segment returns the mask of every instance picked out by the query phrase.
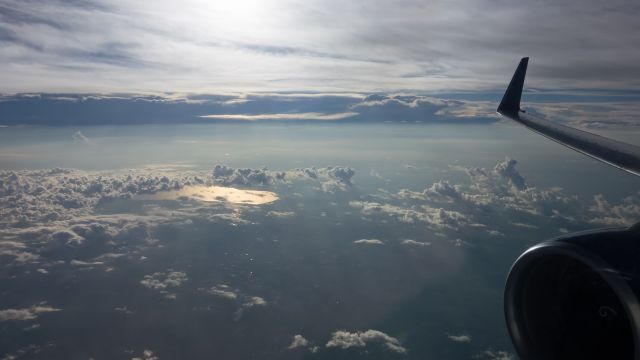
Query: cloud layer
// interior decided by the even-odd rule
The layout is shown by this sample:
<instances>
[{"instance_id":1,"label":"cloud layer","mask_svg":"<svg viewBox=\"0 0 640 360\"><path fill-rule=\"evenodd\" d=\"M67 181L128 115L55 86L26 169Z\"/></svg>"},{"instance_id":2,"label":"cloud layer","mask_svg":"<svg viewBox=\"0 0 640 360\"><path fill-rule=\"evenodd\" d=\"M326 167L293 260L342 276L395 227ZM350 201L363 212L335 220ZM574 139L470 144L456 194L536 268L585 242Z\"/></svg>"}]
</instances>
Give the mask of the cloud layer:
<instances>
[{"instance_id":1,"label":"cloud layer","mask_svg":"<svg viewBox=\"0 0 640 360\"><path fill-rule=\"evenodd\" d=\"M535 85L599 87L607 86L616 88L638 86L640 50L627 44L636 44L638 4L629 0L574 2L549 1L517 3L459 0L443 2L404 1L401 5L382 1L346 3L337 0L206 2L194 0L178 3L168 1L145 3L120 0L80 2L8 0L0 8L0 32L3 92L28 91L79 91L120 92L161 90L207 92L259 90L331 90L361 91L407 89L457 89L484 88L504 83L519 57L529 55L534 59L533 81Z\"/></svg>"}]
</instances>

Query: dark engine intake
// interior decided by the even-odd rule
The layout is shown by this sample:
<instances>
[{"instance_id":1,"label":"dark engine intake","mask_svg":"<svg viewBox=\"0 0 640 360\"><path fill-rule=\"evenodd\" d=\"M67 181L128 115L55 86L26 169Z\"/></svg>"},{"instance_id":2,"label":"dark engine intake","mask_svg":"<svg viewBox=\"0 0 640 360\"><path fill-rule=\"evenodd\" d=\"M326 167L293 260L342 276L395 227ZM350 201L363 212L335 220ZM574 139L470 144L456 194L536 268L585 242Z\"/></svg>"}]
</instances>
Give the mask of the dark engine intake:
<instances>
[{"instance_id":1,"label":"dark engine intake","mask_svg":"<svg viewBox=\"0 0 640 360\"><path fill-rule=\"evenodd\" d=\"M510 271L505 290L505 312L509 333L520 359L610 359L625 360L640 359L640 306L638 300L640 296L640 222L631 228L591 231L568 235L532 247L519 257Z\"/></svg>"}]
</instances>

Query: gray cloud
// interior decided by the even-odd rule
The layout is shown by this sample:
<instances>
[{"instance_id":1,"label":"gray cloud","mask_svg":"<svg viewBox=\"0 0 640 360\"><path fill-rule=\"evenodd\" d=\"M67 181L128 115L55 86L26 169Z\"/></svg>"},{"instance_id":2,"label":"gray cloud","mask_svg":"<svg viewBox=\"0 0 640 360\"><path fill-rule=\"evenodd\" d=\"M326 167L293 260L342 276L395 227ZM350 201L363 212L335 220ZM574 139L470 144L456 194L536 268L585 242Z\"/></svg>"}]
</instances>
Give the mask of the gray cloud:
<instances>
[{"instance_id":1,"label":"gray cloud","mask_svg":"<svg viewBox=\"0 0 640 360\"><path fill-rule=\"evenodd\" d=\"M135 357L131 359L134 360L157 360L161 359L157 356L153 354L155 353L151 350L145 349L140 357Z\"/></svg>"},{"instance_id":2,"label":"gray cloud","mask_svg":"<svg viewBox=\"0 0 640 360\"><path fill-rule=\"evenodd\" d=\"M309 341L301 335L300 334L295 334L291 343L288 347L288 349L294 349L302 347L306 347L309 345Z\"/></svg>"},{"instance_id":3,"label":"gray cloud","mask_svg":"<svg viewBox=\"0 0 640 360\"><path fill-rule=\"evenodd\" d=\"M8 309L0 310L0 321L25 321L34 320L38 318L41 314L61 311L62 309L52 307L45 304L39 304L41 305L36 305L29 308L19 309Z\"/></svg>"},{"instance_id":4,"label":"gray cloud","mask_svg":"<svg viewBox=\"0 0 640 360\"><path fill-rule=\"evenodd\" d=\"M359 239L361 240L356 240L353 242L354 244L373 245L384 245L384 243L382 240L376 239Z\"/></svg>"},{"instance_id":5,"label":"gray cloud","mask_svg":"<svg viewBox=\"0 0 640 360\"><path fill-rule=\"evenodd\" d=\"M460 335L447 335L447 336L451 341L455 342L468 343L472 341L472 337L468 335L464 334Z\"/></svg>"},{"instance_id":6,"label":"gray cloud","mask_svg":"<svg viewBox=\"0 0 640 360\"><path fill-rule=\"evenodd\" d=\"M220 284L205 290L208 293L212 295L231 300L234 300L238 298L238 295L237 290L232 290L228 285L224 284Z\"/></svg>"},{"instance_id":7,"label":"gray cloud","mask_svg":"<svg viewBox=\"0 0 640 360\"><path fill-rule=\"evenodd\" d=\"M332 338L327 342L326 347L330 348L332 347L336 347L344 349L355 347L363 347L373 343L378 343L383 345L393 352L400 353L406 353L407 349L403 347L399 340L386 334L383 332L376 330L369 330L362 332L351 332L342 330L338 330L332 334Z\"/></svg>"},{"instance_id":8,"label":"gray cloud","mask_svg":"<svg viewBox=\"0 0 640 360\"><path fill-rule=\"evenodd\" d=\"M302 168L283 171L271 171L265 168L261 169L251 169L247 168L241 169L232 168L225 165L215 165L212 174L213 181L218 184L227 185L258 185L263 186L294 181L315 181L320 183L320 187L324 191L330 192L339 190L344 191L349 189L352 185L352 179L355 174L354 170L348 167L342 167L338 166L334 167L318 168L313 167L309 168Z\"/></svg>"},{"instance_id":9,"label":"gray cloud","mask_svg":"<svg viewBox=\"0 0 640 360\"><path fill-rule=\"evenodd\" d=\"M250 90L286 90L297 89L331 91L339 90L360 91L410 89L472 89L493 87L506 81L517 59L525 54L533 57L531 85L551 87L638 87L640 50L627 44L637 43L639 6L632 0L573 2L544 1L515 3L464 0L425 2L413 0L399 4L380 1L347 4L336 0L295 1L290 2L256 1L246 4L189 1L178 4L133 3L122 0L92 2L91 6L78 2L31 2L7 0L0 10L0 39L3 45L1 74L4 92L75 89L104 92L172 89L177 91Z\"/></svg>"},{"instance_id":10,"label":"gray cloud","mask_svg":"<svg viewBox=\"0 0 640 360\"><path fill-rule=\"evenodd\" d=\"M242 305L243 308L248 308L256 306L263 306L267 305L267 301L263 298L258 296L250 296Z\"/></svg>"},{"instance_id":11,"label":"gray cloud","mask_svg":"<svg viewBox=\"0 0 640 360\"><path fill-rule=\"evenodd\" d=\"M486 350L482 355L486 358L492 360L512 360L516 358L514 354L508 352L508 351L501 350L497 350L489 349L491 350Z\"/></svg>"},{"instance_id":12,"label":"gray cloud","mask_svg":"<svg viewBox=\"0 0 640 360\"><path fill-rule=\"evenodd\" d=\"M487 216L494 218L515 219L527 219L533 223L552 220L567 225L571 224L586 228L590 224L598 224L612 226L628 226L634 223L640 215L640 197L636 195L625 198L619 203L611 203L602 195L596 195L592 203L581 202L578 197L558 188L538 188L529 184L516 168L517 161L506 157L491 169L455 167L451 169L465 172L469 178L469 183L452 184L448 181L440 180L427 187L422 191L403 189L394 194L385 192L381 195L350 202L351 207L358 209L366 217L373 219L388 217L404 223L423 222L434 230L458 230L471 227L482 228L491 236L503 236L503 232L488 228ZM513 220L508 224L519 227L536 228L536 225ZM465 243L460 239L455 245ZM479 219L484 219L485 225ZM406 242L407 245L416 243Z\"/></svg>"},{"instance_id":13,"label":"gray cloud","mask_svg":"<svg viewBox=\"0 0 640 360\"><path fill-rule=\"evenodd\" d=\"M589 129L597 129L620 128L634 129L640 126L637 115L640 111L639 103L630 99L626 101L613 101L606 98L615 94L601 94L605 99L600 101L588 101L587 97L585 101L540 102L526 102L525 108L529 112L546 117L553 121L564 123L571 126Z\"/></svg>"},{"instance_id":14,"label":"gray cloud","mask_svg":"<svg viewBox=\"0 0 640 360\"><path fill-rule=\"evenodd\" d=\"M218 284L209 288L200 288L199 290L211 295L230 301L236 302L238 306L237 310L235 311L234 318L237 322L243 315L245 310L256 307L260 307L268 305L268 303L263 297L244 293L238 289L235 289L226 284Z\"/></svg>"},{"instance_id":15,"label":"gray cloud","mask_svg":"<svg viewBox=\"0 0 640 360\"><path fill-rule=\"evenodd\" d=\"M170 290L181 287L188 279L186 273L169 269L165 272L157 272L150 275L145 275L140 284L149 289L157 291L162 294L167 298L171 299L175 299L176 295L175 293L171 293Z\"/></svg>"},{"instance_id":16,"label":"gray cloud","mask_svg":"<svg viewBox=\"0 0 640 360\"><path fill-rule=\"evenodd\" d=\"M606 200L604 196L600 194L594 197L594 204L588 210L597 217L591 220L592 223L614 226L626 226L637 222L640 214L640 192L634 196L630 196L623 199L622 203L618 204L612 204Z\"/></svg>"},{"instance_id":17,"label":"gray cloud","mask_svg":"<svg viewBox=\"0 0 640 360\"><path fill-rule=\"evenodd\" d=\"M80 130L77 130L72 136L72 137L74 140L83 142L87 144L91 144L92 143L90 139L83 134Z\"/></svg>"},{"instance_id":18,"label":"gray cloud","mask_svg":"<svg viewBox=\"0 0 640 360\"><path fill-rule=\"evenodd\" d=\"M432 244L429 242L421 242L414 240L410 239L406 239L402 241L401 244L411 246L416 246L421 247L425 246L429 246Z\"/></svg>"},{"instance_id":19,"label":"gray cloud","mask_svg":"<svg viewBox=\"0 0 640 360\"><path fill-rule=\"evenodd\" d=\"M442 208L435 208L425 204L410 207L367 201L350 201L350 206L360 210L366 216L386 216L394 218L398 221L408 223L423 222L435 229L448 229L455 230L463 226L472 225L472 219L465 215L457 211L449 210Z\"/></svg>"}]
</instances>

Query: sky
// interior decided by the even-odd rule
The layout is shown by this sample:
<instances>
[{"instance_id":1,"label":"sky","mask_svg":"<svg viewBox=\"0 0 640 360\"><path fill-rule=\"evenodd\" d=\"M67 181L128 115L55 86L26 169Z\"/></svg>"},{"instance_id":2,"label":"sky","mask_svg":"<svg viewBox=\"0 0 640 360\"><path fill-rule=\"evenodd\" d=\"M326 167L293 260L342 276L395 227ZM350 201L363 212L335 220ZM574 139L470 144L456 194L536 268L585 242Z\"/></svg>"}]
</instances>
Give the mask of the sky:
<instances>
[{"instance_id":1,"label":"sky","mask_svg":"<svg viewBox=\"0 0 640 360\"><path fill-rule=\"evenodd\" d=\"M141 2L135 1L71 1L5 0L0 5L0 61L1 93L47 92L80 93L156 93L175 92L220 94L243 92L302 91L309 92L367 92L491 90L502 88L522 56L532 57L528 87L549 89L585 89L638 90L640 86L640 26L637 19L640 14L640 4L632 0L595 1L559 1L543 0L515 2L499 0L401 1L273 0L206 1L202 0Z\"/></svg>"},{"instance_id":2,"label":"sky","mask_svg":"<svg viewBox=\"0 0 640 360\"><path fill-rule=\"evenodd\" d=\"M527 112L640 145L640 3L636 0L532 1L480 0L420 1L254 0L206 1L1 0L0 13L0 359L192 359L466 359L511 360L516 357L503 318L504 281L513 262L524 250L543 240L581 230L632 225L640 216L639 178L572 151L497 115L495 109L520 58L531 57L522 102Z\"/></svg>"}]
</instances>

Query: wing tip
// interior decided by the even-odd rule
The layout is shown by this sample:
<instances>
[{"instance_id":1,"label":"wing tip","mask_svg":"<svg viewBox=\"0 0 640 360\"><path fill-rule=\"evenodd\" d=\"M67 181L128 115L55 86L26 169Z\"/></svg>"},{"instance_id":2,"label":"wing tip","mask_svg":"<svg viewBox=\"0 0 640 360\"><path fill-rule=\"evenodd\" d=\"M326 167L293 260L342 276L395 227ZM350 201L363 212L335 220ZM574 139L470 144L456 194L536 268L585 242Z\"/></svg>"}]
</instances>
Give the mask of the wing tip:
<instances>
[{"instance_id":1,"label":"wing tip","mask_svg":"<svg viewBox=\"0 0 640 360\"><path fill-rule=\"evenodd\" d=\"M504 115L517 115L520 110L520 104L521 98L529 57L522 57L520 62L510 82L498 108L497 111Z\"/></svg>"}]
</instances>

